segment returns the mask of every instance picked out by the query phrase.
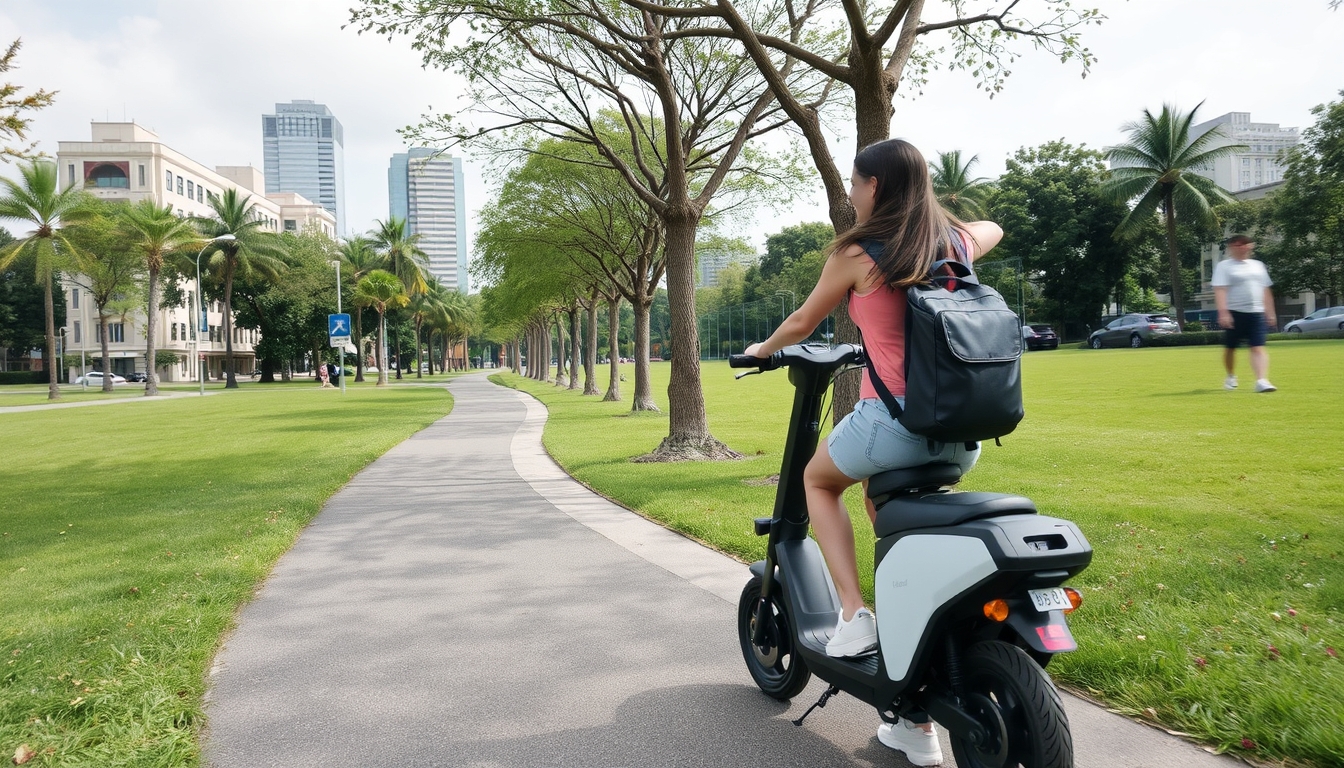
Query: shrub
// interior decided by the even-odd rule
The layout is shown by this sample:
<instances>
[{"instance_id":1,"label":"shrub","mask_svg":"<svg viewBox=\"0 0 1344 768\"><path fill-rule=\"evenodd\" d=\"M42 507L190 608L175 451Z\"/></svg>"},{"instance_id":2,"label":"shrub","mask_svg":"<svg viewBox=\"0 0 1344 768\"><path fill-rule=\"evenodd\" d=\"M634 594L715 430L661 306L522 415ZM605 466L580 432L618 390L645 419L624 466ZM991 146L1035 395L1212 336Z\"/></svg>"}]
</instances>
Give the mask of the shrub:
<instances>
[{"instance_id":1,"label":"shrub","mask_svg":"<svg viewBox=\"0 0 1344 768\"><path fill-rule=\"evenodd\" d=\"M1195 320L1197 321L1189 321L1185 324L1184 331L1186 333L1201 332L1207 330L1202 322Z\"/></svg>"},{"instance_id":2,"label":"shrub","mask_svg":"<svg viewBox=\"0 0 1344 768\"><path fill-rule=\"evenodd\" d=\"M46 371L10 371L6 372L0 372L0 385L13 385L44 384L48 383L48 375Z\"/></svg>"}]
</instances>

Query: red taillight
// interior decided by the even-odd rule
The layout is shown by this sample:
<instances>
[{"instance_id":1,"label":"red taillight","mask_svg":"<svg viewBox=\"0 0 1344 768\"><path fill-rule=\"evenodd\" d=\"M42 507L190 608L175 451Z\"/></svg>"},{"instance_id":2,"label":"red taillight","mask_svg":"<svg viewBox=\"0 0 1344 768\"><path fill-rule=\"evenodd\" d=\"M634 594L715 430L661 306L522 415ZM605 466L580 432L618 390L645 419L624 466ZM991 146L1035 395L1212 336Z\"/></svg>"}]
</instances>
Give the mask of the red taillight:
<instances>
[{"instance_id":1,"label":"red taillight","mask_svg":"<svg viewBox=\"0 0 1344 768\"><path fill-rule=\"evenodd\" d=\"M1048 651L1071 651L1076 649L1076 645L1067 626L1060 624L1049 624L1049 625L1037 627L1036 630L1043 646Z\"/></svg>"}]
</instances>

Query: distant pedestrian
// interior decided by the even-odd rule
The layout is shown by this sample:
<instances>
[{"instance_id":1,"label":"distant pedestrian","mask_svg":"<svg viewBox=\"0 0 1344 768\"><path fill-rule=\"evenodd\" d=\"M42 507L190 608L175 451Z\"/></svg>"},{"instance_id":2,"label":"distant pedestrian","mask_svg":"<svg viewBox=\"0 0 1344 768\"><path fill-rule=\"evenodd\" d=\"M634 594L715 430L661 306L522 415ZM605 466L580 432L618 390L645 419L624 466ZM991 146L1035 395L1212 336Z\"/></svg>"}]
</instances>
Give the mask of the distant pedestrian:
<instances>
[{"instance_id":1,"label":"distant pedestrian","mask_svg":"<svg viewBox=\"0 0 1344 768\"><path fill-rule=\"evenodd\" d=\"M1256 392L1272 392L1277 389L1267 378L1268 356L1265 348L1267 329L1276 325L1272 282L1263 263L1251 257L1256 244L1247 235L1237 234L1228 238L1226 245L1230 258L1216 264L1211 282L1214 291L1219 324L1225 331L1224 347L1225 389L1237 389L1238 382L1235 372L1235 352L1243 341L1247 343Z\"/></svg>"},{"instance_id":2,"label":"distant pedestrian","mask_svg":"<svg viewBox=\"0 0 1344 768\"><path fill-rule=\"evenodd\" d=\"M327 363L326 365L328 372L328 376L333 386L337 385L340 376L342 372L340 368L335 363Z\"/></svg>"},{"instance_id":3,"label":"distant pedestrian","mask_svg":"<svg viewBox=\"0 0 1344 768\"><path fill-rule=\"evenodd\" d=\"M329 378L328 370L326 364L318 364L317 373L321 383L319 388L332 388Z\"/></svg>"}]
</instances>

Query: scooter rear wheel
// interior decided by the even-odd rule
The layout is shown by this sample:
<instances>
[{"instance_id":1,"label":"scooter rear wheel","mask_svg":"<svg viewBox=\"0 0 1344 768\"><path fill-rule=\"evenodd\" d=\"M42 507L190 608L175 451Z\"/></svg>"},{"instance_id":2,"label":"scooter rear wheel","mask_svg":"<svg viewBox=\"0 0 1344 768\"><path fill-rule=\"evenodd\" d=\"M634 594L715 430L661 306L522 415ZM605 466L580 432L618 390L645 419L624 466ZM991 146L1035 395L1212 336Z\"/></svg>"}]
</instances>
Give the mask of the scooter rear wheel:
<instances>
[{"instance_id":1,"label":"scooter rear wheel","mask_svg":"<svg viewBox=\"0 0 1344 768\"><path fill-rule=\"evenodd\" d=\"M808 684L811 674L805 662L796 651L791 619L778 591L774 591L769 600L768 614L771 618L766 628L764 645L757 646L753 640L761 597L761 578L753 577L744 588L739 602L738 621L739 638L746 666L755 681L764 693L779 700L788 700L802 691Z\"/></svg>"},{"instance_id":2,"label":"scooter rear wheel","mask_svg":"<svg viewBox=\"0 0 1344 768\"><path fill-rule=\"evenodd\" d=\"M987 727L993 725L990 743L978 747L953 736L951 742L957 765L962 768L1072 768L1074 764L1071 733L1059 694L1047 674L1021 649L1000 640L975 644L962 657L962 671L967 699L989 709L980 718Z\"/></svg>"}]
</instances>

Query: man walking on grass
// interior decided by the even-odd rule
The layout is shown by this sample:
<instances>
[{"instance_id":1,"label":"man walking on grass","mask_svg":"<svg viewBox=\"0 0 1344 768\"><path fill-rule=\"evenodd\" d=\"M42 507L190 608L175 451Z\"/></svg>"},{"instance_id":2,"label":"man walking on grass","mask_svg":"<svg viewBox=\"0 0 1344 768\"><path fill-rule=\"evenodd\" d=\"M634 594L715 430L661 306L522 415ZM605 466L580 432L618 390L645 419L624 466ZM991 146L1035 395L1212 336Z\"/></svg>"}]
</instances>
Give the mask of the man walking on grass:
<instances>
[{"instance_id":1,"label":"man walking on grass","mask_svg":"<svg viewBox=\"0 0 1344 768\"><path fill-rule=\"evenodd\" d=\"M1250 350L1250 364L1256 380L1255 392L1272 392L1277 389L1267 380L1268 356L1265 348L1267 328L1276 325L1273 294L1270 289L1272 282L1263 263L1250 257L1256 244L1246 235L1237 234L1228 238L1226 245L1230 258L1220 262L1215 266L1211 282L1215 296L1219 325L1225 329L1224 362L1227 375L1224 385L1225 389L1235 389L1238 385L1235 369L1235 351L1244 339Z\"/></svg>"}]
</instances>

